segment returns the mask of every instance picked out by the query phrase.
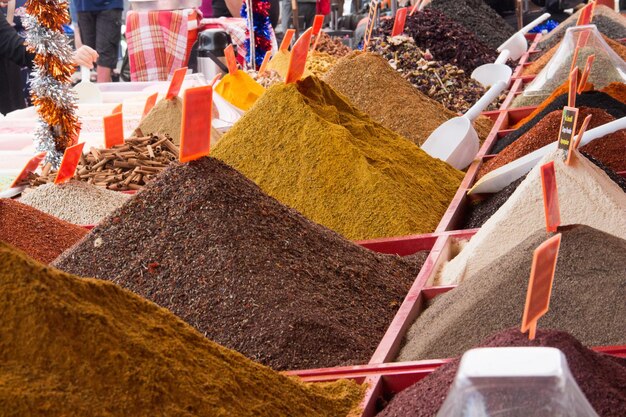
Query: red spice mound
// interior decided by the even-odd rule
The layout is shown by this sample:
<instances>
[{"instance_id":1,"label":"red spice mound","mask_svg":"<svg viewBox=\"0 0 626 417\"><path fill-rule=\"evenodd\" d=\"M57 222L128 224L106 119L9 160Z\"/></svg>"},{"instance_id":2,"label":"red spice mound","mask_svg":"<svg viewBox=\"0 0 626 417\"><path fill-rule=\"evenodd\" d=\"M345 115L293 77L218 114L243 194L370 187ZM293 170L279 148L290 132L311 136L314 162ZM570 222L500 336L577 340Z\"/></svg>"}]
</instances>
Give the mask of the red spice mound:
<instances>
[{"instance_id":1,"label":"red spice mound","mask_svg":"<svg viewBox=\"0 0 626 417\"><path fill-rule=\"evenodd\" d=\"M0 199L0 239L20 249L36 260L48 264L64 251L87 234L87 229L69 223L14 200L8 199Z\"/></svg>"},{"instance_id":2,"label":"red spice mound","mask_svg":"<svg viewBox=\"0 0 626 417\"><path fill-rule=\"evenodd\" d=\"M626 407L626 361L613 357L595 352L585 347L571 335L565 332L552 330L538 330L535 339L531 341L517 329L511 329L493 335L480 345L484 347L533 346L555 347L565 354L571 373L591 405L600 417L621 417ZM445 399L458 369L460 358L455 360L439 368L430 375L395 396L378 417L434 417Z\"/></svg>"},{"instance_id":3,"label":"red spice mound","mask_svg":"<svg viewBox=\"0 0 626 417\"><path fill-rule=\"evenodd\" d=\"M543 119L527 132L520 137L497 154L497 156L483 164L478 172L477 179L494 170L557 140L558 139L562 115L562 110L556 110L546 115ZM609 122L615 120L615 118L602 109L585 107L579 107L578 127L582 125L582 121L589 115L593 115L587 129L591 129ZM597 158L602 162L604 162L601 158Z\"/></svg>"},{"instance_id":4,"label":"red spice mound","mask_svg":"<svg viewBox=\"0 0 626 417\"><path fill-rule=\"evenodd\" d=\"M621 130L597 139L586 145L580 148L580 150L589 154L615 172L626 171L626 130Z\"/></svg>"}]
</instances>

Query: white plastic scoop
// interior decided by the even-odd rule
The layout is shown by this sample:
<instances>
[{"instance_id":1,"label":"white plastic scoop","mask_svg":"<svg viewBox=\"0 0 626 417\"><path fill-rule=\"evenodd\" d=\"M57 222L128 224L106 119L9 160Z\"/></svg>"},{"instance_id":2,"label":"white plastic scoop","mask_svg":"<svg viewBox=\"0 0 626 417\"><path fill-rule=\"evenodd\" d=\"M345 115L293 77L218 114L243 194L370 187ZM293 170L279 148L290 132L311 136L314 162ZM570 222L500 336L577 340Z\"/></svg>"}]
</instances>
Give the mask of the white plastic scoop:
<instances>
[{"instance_id":1,"label":"white plastic scoop","mask_svg":"<svg viewBox=\"0 0 626 417\"><path fill-rule=\"evenodd\" d=\"M557 140L520 158L494 170L483 176L468 192L468 194L489 193L494 193L501 190L526 174L547 154L555 150L557 146ZM585 132L578 147L581 147L597 139L622 129L626 129L626 117L623 117Z\"/></svg>"},{"instance_id":2,"label":"white plastic scoop","mask_svg":"<svg viewBox=\"0 0 626 417\"><path fill-rule=\"evenodd\" d=\"M85 66L81 66L81 80L75 87L74 85L74 90L77 94L79 103L102 103L102 95L99 89L95 84L91 82L90 77L90 72L89 68Z\"/></svg>"},{"instance_id":3,"label":"white plastic scoop","mask_svg":"<svg viewBox=\"0 0 626 417\"><path fill-rule=\"evenodd\" d=\"M547 19L551 16L549 13L545 13L534 20L510 37L510 38L497 48L498 53L506 49L510 50L510 59L516 61L528 50L528 44L524 35L529 31Z\"/></svg>"},{"instance_id":4,"label":"white plastic scoop","mask_svg":"<svg viewBox=\"0 0 626 417\"><path fill-rule=\"evenodd\" d=\"M510 53L509 49L504 49L499 55L494 63L490 64L485 64L478 67L472 72L471 77L477 81L485 87L489 87L499 81L508 81L512 74L512 70L506 63L509 57Z\"/></svg>"},{"instance_id":5,"label":"white plastic scoop","mask_svg":"<svg viewBox=\"0 0 626 417\"><path fill-rule=\"evenodd\" d=\"M434 131L430 135L421 147L426 152L431 156L443 160L458 169L464 169L472 162L479 149L479 141L478 136L471 123L479 116L481 111L489 105L506 87L509 80L496 82L463 116L453 118L445 122Z\"/></svg>"}]
</instances>

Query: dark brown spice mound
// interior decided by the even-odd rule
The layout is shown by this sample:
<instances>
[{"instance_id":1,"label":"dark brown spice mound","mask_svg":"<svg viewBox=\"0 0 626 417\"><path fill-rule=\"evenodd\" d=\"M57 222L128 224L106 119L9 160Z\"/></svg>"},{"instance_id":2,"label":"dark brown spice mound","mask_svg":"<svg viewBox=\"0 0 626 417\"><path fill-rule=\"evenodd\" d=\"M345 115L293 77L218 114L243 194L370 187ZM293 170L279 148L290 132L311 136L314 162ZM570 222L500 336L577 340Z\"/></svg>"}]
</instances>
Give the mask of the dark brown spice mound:
<instances>
[{"instance_id":1,"label":"dark brown spice mound","mask_svg":"<svg viewBox=\"0 0 626 417\"><path fill-rule=\"evenodd\" d=\"M87 230L79 226L74 225L17 201L9 199L0 199L0 241L4 241L20 249L38 261L47 264L53 260L87 234Z\"/></svg>"},{"instance_id":2,"label":"dark brown spice mound","mask_svg":"<svg viewBox=\"0 0 626 417\"><path fill-rule=\"evenodd\" d=\"M493 63L497 56L496 50L487 46L478 39L476 35L442 13L430 7L411 16L407 16L405 28L405 33L413 38L417 46L423 49L428 49L433 55L436 60L451 63L463 69L469 74L478 66L488 63ZM384 34L390 34L393 24L393 19L380 23Z\"/></svg>"},{"instance_id":3,"label":"dark brown spice mound","mask_svg":"<svg viewBox=\"0 0 626 417\"><path fill-rule=\"evenodd\" d=\"M225 164L213 158L204 158L188 164L174 164L95 229L79 244L55 261L56 266L71 273L111 280L169 309L214 341L278 370L337 366L367 362L376 347L418 271L415 262L395 256L377 254L353 244L331 231L312 222L263 193L256 185Z\"/></svg>"},{"instance_id":4,"label":"dark brown spice mound","mask_svg":"<svg viewBox=\"0 0 626 417\"><path fill-rule=\"evenodd\" d=\"M626 364L618 359L598 353L586 348L570 334L560 331L538 329L535 340L531 341L516 328L495 334L479 346L483 347L536 346L557 348L565 354L571 373L588 400L600 417L621 417L626 406ZM439 368L435 372L398 394L379 415L383 417L434 417L445 399L458 369L460 358L455 360Z\"/></svg>"}]
</instances>

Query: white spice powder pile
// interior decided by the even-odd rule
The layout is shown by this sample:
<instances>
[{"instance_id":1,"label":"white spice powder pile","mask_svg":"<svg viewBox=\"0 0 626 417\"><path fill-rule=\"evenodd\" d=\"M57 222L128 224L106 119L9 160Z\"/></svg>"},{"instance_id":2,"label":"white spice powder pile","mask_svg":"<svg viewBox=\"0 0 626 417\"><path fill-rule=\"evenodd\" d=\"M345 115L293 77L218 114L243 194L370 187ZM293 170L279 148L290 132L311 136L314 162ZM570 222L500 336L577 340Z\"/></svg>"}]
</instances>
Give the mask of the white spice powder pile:
<instances>
[{"instance_id":1,"label":"white spice powder pile","mask_svg":"<svg viewBox=\"0 0 626 417\"><path fill-rule=\"evenodd\" d=\"M465 277L471 276L497 258L506 253L533 233L545 227L545 219L541 181L540 166L554 159L562 225L575 224L584 224L626 240L626 193L599 168L577 152L571 166L566 165L563 159L563 151L557 150L542 159L506 202L482 227L459 254L446 265L441 275L434 285L449 285L462 282Z\"/></svg>"},{"instance_id":2,"label":"white spice powder pile","mask_svg":"<svg viewBox=\"0 0 626 417\"><path fill-rule=\"evenodd\" d=\"M26 191L19 201L71 223L79 225L90 225L99 223L102 219L126 202L131 195L114 191L79 181L71 181L64 184L57 185L50 183Z\"/></svg>"}]
</instances>

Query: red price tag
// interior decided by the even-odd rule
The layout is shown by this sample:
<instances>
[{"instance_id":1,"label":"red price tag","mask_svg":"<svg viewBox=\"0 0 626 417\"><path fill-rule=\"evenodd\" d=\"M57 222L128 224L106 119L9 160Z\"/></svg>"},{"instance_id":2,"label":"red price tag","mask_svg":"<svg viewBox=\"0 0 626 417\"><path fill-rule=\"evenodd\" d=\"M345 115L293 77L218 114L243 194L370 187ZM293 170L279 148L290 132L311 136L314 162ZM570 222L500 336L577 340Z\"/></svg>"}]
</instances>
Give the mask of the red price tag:
<instances>
[{"instance_id":1,"label":"red price tag","mask_svg":"<svg viewBox=\"0 0 626 417\"><path fill-rule=\"evenodd\" d=\"M529 331L529 339L533 340L535 337L538 320L548 312L554 277L561 239L561 234L559 233L541 244L534 252L526 300L521 327L522 332Z\"/></svg>"},{"instance_id":2,"label":"red price tag","mask_svg":"<svg viewBox=\"0 0 626 417\"><path fill-rule=\"evenodd\" d=\"M421 1L422 0L417 0L415 4L411 10L411 13L410 11L409 16L412 16L419 8Z\"/></svg>"},{"instance_id":3,"label":"red price tag","mask_svg":"<svg viewBox=\"0 0 626 417\"><path fill-rule=\"evenodd\" d=\"M105 148L109 149L114 146L124 144L123 117L122 113L116 113L111 115L104 117L104 130Z\"/></svg>"},{"instance_id":4,"label":"red price tag","mask_svg":"<svg viewBox=\"0 0 626 417\"><path fill-rule=\"evenodd\" d=\"M577 21L577 26L587 25L591 22L593 14L593 9L594 5L593 2L591 2L581 10L579 17Z\"/></svg>"},{"instance_id":5,"label":"red price tag","mask_svg":"<svg viewBox=\"0 0 626 417\"><path fill-rule=\"evenodd\" d=\"M585 85L587 81L593 63L595 59L595 55L592 55L588 56L584 70L582 74L581 79L578 85L578 94L581 94L584 90Z\"/></svg>"},{"instance_id":6,"label":"red price tag","mask_svg":"<svg viewBox=\"0 0 626 417\"><path fill-rule=\"evenodd\" d=\"M183 120L181 131L180 153L179 158L180 162L186 162L197 159L201 157L209 155L210 149L211 122L212 106L212 86L202 86L201 87L191 88L185 91L183 102Z\"/></svg>"},{"instance_id":7,"label":"red price tag","mask_svg":"<svg viewBox=\"0 0 626 417\"><path fill-rule=\"evenodd\" d=\"M235 74L238 70L236 58L235 57L233 45L232 44L227 46L224 50L225 57L229 73L230 74Z\"/></svg>"},{"instance_id":8,"label":"red price tag","mask_svg":"<svg viewBox=\"0 0 626 417\"><path fill-rule=\"evenodd\" d=\"M397 36L403 33L405 25L407 13L407 7L401 8L397 10L391 35L392 37Z\"/></svg>"},{"instance_id":9,"label":"red price tag","mask_svg":"<svg viewBox=\"0 0 626 417\"><path fill-rule=\"evenodd\" d=\"M312 50L313 52L316 48L320 37L319 34L320 34L324 19L324 15L316 15L313 24L312 29L313 27L313 34L315 37L315 41Z\"/></svg>"},{"instance_id":10,"label":"red price tag","mask_svg":"<svg viewBox=\"0 0 626 417\"><path fill-rule=\"evenodd\" d=\"M258 74L261 75L265 72L271 53L271 51L267 51L262 62L261 66L260 66Z\"/></svg>"},{"instance_id":11,"label":"red price tag","mask_svg":"<svg viewBox=\"0 0 626 417\"><path fill-rule=\"evenodd\" d=\"M168 100L175 98L179 93L187 71L187 67L178 68L174 73L171 81L165 98Z\"/></svg>"},{"instance_id":12,"label":"red price tag","mask_svg":"<svg viewBox=\"0 0 626 417\"><path fill-rule=\"evenodd\" d=\"M142 114L142 118L146 116L152 109L156 103L157 97L158 97L158 93L154 93L148 97L144 106L143 112Z\"/></svg>"},{"instance_id":13,"label":"red price tag","mask_svg":"<svg viewBox=\"0 0 626 417\"><path fill-rule=\"evenodd\" d=\"M546 228L548 232L556 232L557 229L561 222L556 177L553 160L541 166L541 175L543 195L544 209L546 220Z\"/></svg>"},{"instance_id":14,"label":"red price tag","mask_svg":"<svg viewBox=\"0 0 626 417\"><path fill-rule=\"evenodd\" d=\"M284 35L283 39L280 46L279 50L287 51L295 34L295 29L288 29Z\"/></svg>"},{"instance_id":15,"label":"red price tag","mask_svg":"<svg viewBox=\"0 0 626 417\"><path fill-rule=\"evenodd\" d=\"M576 67L569 73L569 86L568 103L568 107L575 107L576 99L576 95L578 83L577 81L578 75L578 67Z\"/></svg>"},{"instance_id":16,"label":"red price tag","mask_svg":"<svg viewBox=\"0 0 626 417\"><path fill-rule=\"evenodd\" d=\"M123 108L123 104L119 103L112 111L111 114L121 113Z\"/></svg>"},{"instance_id":17,"label":"red price tag","mask_svg":"<svg viewBox=\"0 0 626 417\"><path fill-rule=\"evenodd\" d=\"M46 156L46 152L45 151L36 155L28 161L20 173L13 182L10 187L16 187L21 182L26 179L29 173L34 172Z\"/></svg>"},{"instance_id":18,"label":"red price tag","mask_svg":"<svg viewBox=\"0 0 626 417\"><path fill-rule=\"evenodd\" d=\"M590 113L585 119L581 127L575 140L571 140L566 161L566 165L571 165L573 161L573 156L574 152L578 147L586 130L591 119L592 115Z\"/></svg>"},{"instance_id":19,"label":"red price tag","mask_svg":"<svg viewBox=\"0 0 626 417\"><path fill-rule=\"evenodd\" d=\"M300 79L305 70L306 63L312 32L312 28L310 28L305 31L295 43L290 55L288 71L285 80L285 84L296 82Z\"/></svg>"},{"instance_id":20,"label":"red price tag","mask_svg":"<svg viewBox=\"0 0 626 417\"><path fill-rule=\"evenodd\" d=\"M73 177L80 159L84 145L84 142L69 147L64 151L64 155L61 162L54 184L61 184L66 182Z\"/></svg>"}]
</instances>

